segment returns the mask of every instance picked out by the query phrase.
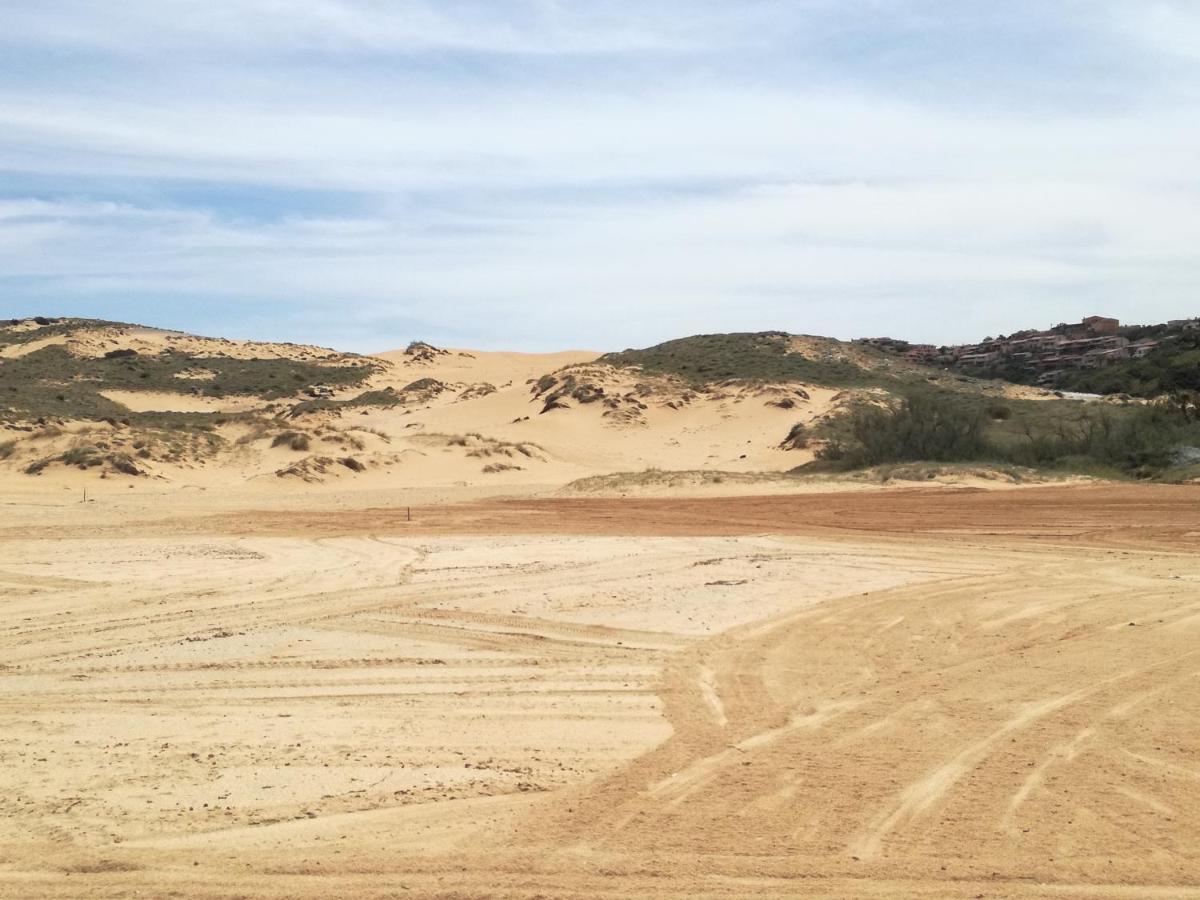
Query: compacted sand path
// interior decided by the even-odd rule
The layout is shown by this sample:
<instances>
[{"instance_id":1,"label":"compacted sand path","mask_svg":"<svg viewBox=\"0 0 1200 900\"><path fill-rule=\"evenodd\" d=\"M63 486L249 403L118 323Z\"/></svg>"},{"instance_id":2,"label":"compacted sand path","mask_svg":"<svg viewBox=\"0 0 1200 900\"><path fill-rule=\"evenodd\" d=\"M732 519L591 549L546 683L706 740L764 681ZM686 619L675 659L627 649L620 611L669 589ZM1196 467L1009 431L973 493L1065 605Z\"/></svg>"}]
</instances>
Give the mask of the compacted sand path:
<instances>
[{"instance_id":1,"label":"compacted sand path","mask_svg":"<svg viewBox=\"0 0 1200 900\"><path fill-rule=\"evenodd\" d=\"M0 895L62 897L1200 897L1200 491L1194 488L1074 487L997 492L932 490L714 499L496 501L413 509L257 510L98 517L87 523L27 511L0 529Z\"/></svg>"}]
</instances>

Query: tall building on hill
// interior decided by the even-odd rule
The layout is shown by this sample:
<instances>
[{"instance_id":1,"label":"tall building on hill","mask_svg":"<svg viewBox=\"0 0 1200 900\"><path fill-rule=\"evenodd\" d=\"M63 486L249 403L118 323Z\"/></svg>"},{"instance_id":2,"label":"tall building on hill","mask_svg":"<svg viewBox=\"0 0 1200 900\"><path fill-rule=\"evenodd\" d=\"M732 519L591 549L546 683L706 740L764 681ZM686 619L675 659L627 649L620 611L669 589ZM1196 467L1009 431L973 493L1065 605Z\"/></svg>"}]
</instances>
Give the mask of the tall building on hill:
<instances>
[{"instance_id":1,"label":"tall building on hill","mask_svg":"<svg viewBox=\"0 0 1200 900\"><path fill-rule=\"evenodd\" d=\"M1092 334L1097 335L1115 335L1119 333L1120 323L1118 319L1099 316L1092 316L1082 319L1082 327Z\"/></svg>"}]
</instances>

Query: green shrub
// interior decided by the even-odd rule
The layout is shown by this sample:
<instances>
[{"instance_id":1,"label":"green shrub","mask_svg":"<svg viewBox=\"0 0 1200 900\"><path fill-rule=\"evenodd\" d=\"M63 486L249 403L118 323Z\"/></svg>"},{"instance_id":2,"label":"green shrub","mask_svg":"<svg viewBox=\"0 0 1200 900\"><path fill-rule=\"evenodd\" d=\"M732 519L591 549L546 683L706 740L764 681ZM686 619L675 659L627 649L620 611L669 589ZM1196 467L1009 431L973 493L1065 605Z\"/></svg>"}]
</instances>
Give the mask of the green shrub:
<instances>
[{"instance_id":1,"label":"green shrub","mask_svg":"<svg viewBox=\"0 0 1200 900\"><path fill-rule=\"evenodd\" d=\"M871 466L895 462L931 461L968 461L987 457L990 448L984 436L984 416L948 395L921 392L909 394L890 406L860 405L851 411L845 440L833 439L817 454L820 459L839 461L852 468Z\"/></svg>"},{"instance_id":2,"label":"green shrub","mask_svg":"<svg viewBox=\"0 0 1200 900\"><path fill-rule=\"evenodd\" d=\"M1021 417L989 427L990 410L957 395L923 392L910 394L886 406L861 405L825 429L826 443L817 454L819 460L840 468L860 468L906 462L960 462L983 461L1032 467L1052 467L1091 472L1118 473L1152 478L1176 465L1183 447L1200 445L1200 421L1192 417L1192 406L1186 399L1125 409L1060 407L1045 409L1045 403L1023 408Z\"/></svg>"},{"instance_id":3,"label":"green shrub","mask_svg":"<svg viewBox=\"0 0 1200 900\"><path fill-rule=\"evenodd\" d=\"M81 445L68 450L59 457L60 461L67 465L77 466L82 469L98 466L102 463L98 448L90 445Z\"/></svg>"}]
</instances>

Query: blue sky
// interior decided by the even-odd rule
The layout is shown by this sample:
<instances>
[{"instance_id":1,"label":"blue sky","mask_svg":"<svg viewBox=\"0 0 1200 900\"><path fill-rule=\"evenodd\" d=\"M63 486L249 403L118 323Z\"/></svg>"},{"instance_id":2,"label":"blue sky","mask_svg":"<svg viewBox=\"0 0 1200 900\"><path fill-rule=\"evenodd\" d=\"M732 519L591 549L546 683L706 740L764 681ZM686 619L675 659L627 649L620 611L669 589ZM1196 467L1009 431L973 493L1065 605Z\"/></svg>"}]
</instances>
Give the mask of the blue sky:
<instances>
[{"instance_id":1,"label":"blue sky","mask_svg":"<svg viewBox=\"0 0 1200 900\"><path fill-rule=\"evenodd\" d=\"M0 315L67 314L129 320L235 337L309 341L369 352L420 338L451 345L518 349L623 348L702 331L777 329L850 337L882 334L947 343L1101 312L1138 322L1200 313L1200 3L1150 0L1027 2L843 0L525 0L122 0L5 0L0 31Z\"/></svg>"}]
</instances>

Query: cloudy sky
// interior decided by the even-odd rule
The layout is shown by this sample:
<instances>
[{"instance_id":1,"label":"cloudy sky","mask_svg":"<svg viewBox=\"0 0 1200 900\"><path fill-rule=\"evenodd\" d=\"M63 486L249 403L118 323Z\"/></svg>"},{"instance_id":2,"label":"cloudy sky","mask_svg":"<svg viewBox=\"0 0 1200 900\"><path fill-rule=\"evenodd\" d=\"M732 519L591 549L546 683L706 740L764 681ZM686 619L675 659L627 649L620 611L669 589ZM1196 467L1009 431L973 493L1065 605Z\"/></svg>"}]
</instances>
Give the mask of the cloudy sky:
<instances>
[{"instance_id":1,"label":"cloudy sky","mask_svg":"<svg viewBox=\"0 0 1200 900\"><path fill-rule=\"evenodd\" d=\"M778 329L849 337L883 334L942 343L1102 313L1142 322L1200 314L1200 6L1195 0L226 0L3 0L0 4L0 316L73 314L136 321L228 336L310 341L364 351L391 348L417 337L455 346L617 349L703 331Z\"/></svg>"}]
</instances>

